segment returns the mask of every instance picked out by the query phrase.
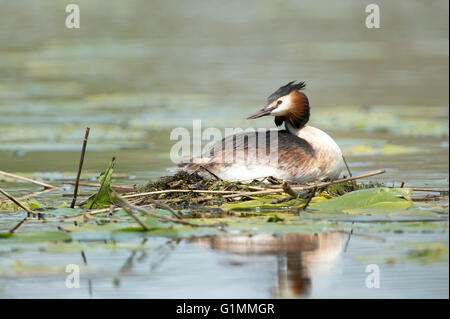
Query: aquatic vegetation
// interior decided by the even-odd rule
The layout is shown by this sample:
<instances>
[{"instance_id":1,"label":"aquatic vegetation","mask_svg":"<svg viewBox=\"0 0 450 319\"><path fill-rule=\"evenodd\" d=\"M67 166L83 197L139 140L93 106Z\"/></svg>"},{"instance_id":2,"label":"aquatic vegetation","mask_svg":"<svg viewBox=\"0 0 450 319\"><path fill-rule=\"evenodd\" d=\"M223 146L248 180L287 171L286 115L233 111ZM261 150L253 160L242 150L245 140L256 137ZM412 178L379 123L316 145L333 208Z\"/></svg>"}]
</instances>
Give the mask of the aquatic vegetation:
<instances>
[{"instance_id":1,"label":"aquatic vegetation","mask_svg":"<svg viewBox=\"0 0 450 319\"><path fill-rule=\"evenodd\" d=\"M113 177L118 179L129 175L114 172L116 161L114 157L105 170L99 174L80 172L81 180L91 180L97 177L97 183L72 182L75 177L74 173L27 173L25 177L7 173L1 177L4 182L31 182L49 188L43 192L55 190L53 186L32 179L44 180L51 183L62 182L97 188L87 199L78 202L75 208L70 208L65 201L51 207L36 199L39 192L25 195L12 202L7 199L0 201L0 209L17 212L24 208L29 214L7 232L0 233L1 250L40 250L58 252L75 251L92 242L101 242L102 246L93 245L89 249L104 249L105 244L110 245L127 238L166 238L170 240L209 237L257 236L261 235L280 236L291 234L313 234L333 232L358 233L448 232L448 191L442 190L436 194L435 189L425 188L389 187L381 182L358 182L358 180L386 172L381 170L344 178L336 181L297 185L269 176L252 181L228 182L213 176L208 180L195 172L191 174L184 172L162 177L139 186L130 187L113 184ZM352 144L353 150L360 155L375 155L381 149L384 156L408 153L410 149L387 144L372 144L360 151L358 144ZM436 251L418 250L410 252L409 260L436 258ZM425 196L415 196L416 191L434 192ZM42 230L33 230L41 222L47 226ZM27 231L20 230L27 226Z\"/></svg>"},{"instance_id":2,"label":"aquatic vegetation","mask_svg":"<svg viewBox=\"0 0 450 319\"><path fill-rule=\"evenodd\" d=\"M59 231L31 232L15 232L21 225L16 226L12 232L0 234L2 246L25 249L26 245L40 243L40 247L53 243L81 242L94 239L108 241L125 236L143 236L175 238L186 238L208 236L224 236L269 234L276 235L318 233L331 231L386 232L448 232L448 208L443 205L423 205L422 201L414 202L413 188L394 188L375 183L359 183L351 179L314 185L290 185L274 178L267 178L246 183L228 182L218 179L205 179L196 174L181 173L162 177L139 187L134 191L118 195L114 190L112 179L115 162L114 157L108 167L98 176L99 189L86 200L78 204L79 208L70 208L63 205L58 208L45 207L30 199L27 205L49 224L57 223Z\"/></svg>"},{"instance_id":3,"label":"aquatic vegetation","mask_svg":"<svg viewBox=\"0 0 450 319\"><path fill-rule=\"evenodd\" d=\"M366 256L360 256L356 257L356 260L364 262L368 262L390 264L390 265L399 263L402 264L408 263L427 264L433 264L443 262L448 262L448 252L449 247L447 242L404 243L393 245L392 249L385 249L382 253L375 256L374 255ZM395 254L391 253L395 250Z\"/></svg>"},{"instance_id":4,"label":"aquatic vegetation","mask_svg":"<svg viewBox=\"0 0 450 319\"><path fill-rule=\"evenodd\" d=\"M448 109L441 107L426 107L427 115L423 115L424 106L407 107L381 106L374 105L366 108L355 106L343 106L335 108L321 109L327 116L319 116L314 119L315 122L325 127L332 127L339 130L356 132L356 131L376 133L387 133L402 136L425 136L448 137Z\"/></svg>"},{"instance_id":5,"label":"aquatic vegetation","mask_svg":"<svg viewBox=\"0 0 450 319\"><path fill-rule=\"evenodd\" d=\"M389 156L405 154L417 152L419 151L418 149L401 145L397 145L381 143L375 143L376 145L370 145L367 143L360 145L356 145L344 148L343 150L345 154L350 155L382 155Z\"/></svg>"},{"instance_id":6,"label":"aquatic vegetation","mask_svg":"<svg viewBox=\"0 0 450 319\"><path fill-rule=\"evenodd\" d=\"M100 208L114 204L115 201L111 198L111 194L113 190L111 187L111 179L116 160L113 158L110 163L109 167L105 171L101 172L98 181L100 183L100 187L98 191L88 198L85 202L86 202L82 207L91 209L94 208Z\"/></svg>"}]
</instances>

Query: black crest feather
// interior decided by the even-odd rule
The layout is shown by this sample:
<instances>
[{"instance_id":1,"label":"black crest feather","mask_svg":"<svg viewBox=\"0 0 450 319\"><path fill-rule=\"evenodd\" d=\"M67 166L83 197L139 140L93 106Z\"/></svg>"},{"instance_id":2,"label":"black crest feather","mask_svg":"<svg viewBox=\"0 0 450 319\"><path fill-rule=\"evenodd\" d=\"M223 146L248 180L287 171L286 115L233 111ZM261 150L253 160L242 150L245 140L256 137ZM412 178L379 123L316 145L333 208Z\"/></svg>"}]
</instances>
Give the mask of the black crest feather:
<instances>
[{"instance_id":1,"label":"black crest feather","mask_svg":"<svg viewBox=\"0 0 450 319\"><path fill-rule=\"evenodd\" d=\"M300 90L305 88L306 86L305 82L300 82L296 84L295 85L295 81L292 81L287 84L283 86L282 86L273 93L267 98L267 103L269 104L281 97L286 95L293 91L294 90Z\"/></svg>"}]
</instances>

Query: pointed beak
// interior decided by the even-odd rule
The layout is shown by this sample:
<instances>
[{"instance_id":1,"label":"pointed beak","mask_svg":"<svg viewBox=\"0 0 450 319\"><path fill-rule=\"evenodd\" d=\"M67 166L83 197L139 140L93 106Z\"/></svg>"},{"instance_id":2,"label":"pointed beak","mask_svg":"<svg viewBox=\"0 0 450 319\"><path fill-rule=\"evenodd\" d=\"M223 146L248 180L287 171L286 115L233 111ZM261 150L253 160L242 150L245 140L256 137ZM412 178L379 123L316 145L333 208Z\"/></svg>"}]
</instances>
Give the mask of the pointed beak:
<instances>
[{"instance_id":1,"label":"pointed beak","mask_svg":"<svg viewBox=\"0 0 450 319\"><path fill-rule=\"evenodd\" d=\"M254 119L269 115L271 114L271 111L276 107L267 107L262 109L256 113L248 117L247 119Z\"/></svg>"}]
</instances>

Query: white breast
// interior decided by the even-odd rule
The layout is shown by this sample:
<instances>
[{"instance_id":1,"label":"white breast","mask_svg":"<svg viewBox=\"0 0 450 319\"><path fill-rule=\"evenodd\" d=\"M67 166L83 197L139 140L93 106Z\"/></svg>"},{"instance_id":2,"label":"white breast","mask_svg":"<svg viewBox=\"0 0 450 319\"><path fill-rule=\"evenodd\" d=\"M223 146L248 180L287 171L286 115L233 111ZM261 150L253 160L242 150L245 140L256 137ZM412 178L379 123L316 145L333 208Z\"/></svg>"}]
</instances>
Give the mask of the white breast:
<instances>
[{"instance_id":1,"label":"white breast","mask_svg":"<svg viewBox=\"0 0 450 319\"><path fill-rule=\"evenodd\" d=\"M326 179L337 179L345 166L342 155L342 151L333 139L325 132L317 128L310 126L305 126L299 130L289 126L286 128L292 133L307 141L312 146L315 151L316 163L316 169L320 175L319 179L323 180Z\"/></svg>"}]
</instances>

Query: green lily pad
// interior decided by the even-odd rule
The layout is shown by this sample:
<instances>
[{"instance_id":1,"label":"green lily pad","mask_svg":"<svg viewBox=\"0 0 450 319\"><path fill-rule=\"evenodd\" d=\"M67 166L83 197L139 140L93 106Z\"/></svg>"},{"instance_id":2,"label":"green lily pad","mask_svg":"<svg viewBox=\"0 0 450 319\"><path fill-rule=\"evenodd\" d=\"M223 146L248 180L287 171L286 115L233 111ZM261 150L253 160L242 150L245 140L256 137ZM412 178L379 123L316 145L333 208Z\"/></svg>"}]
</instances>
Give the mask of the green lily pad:
<instances>
[{"instance_id":1,"label":"green lily pad","mask_svg":"<svg viewBox=\"0 0 450 319\"><path fill-rule=\"evenodd\" d=\"M312 210L316 210L332 212L343 212L347 210L362 209L384 210L389 209L406 209L412 206L412 202L405 198L411 196L411 190L404 188L374 188L352 192L339 197L324 201L310 204L309 209Z\"/></svg>"},{"instance_id":2,"label":"green lily pad","mask_svg":"<svg viewBox=\"0 0 450 319\"><path fill-rule=\"evenodd\" d=\"M44 216L71 216L81 214L81 209L77 208L63 207L59 207L61 208L58 208L50 210L51 209L41 212Z\"/></svg>"},{"instance_id":3,"label":"green lily pad","mask_svg":"<svg viewBox=\"0 0 450 319\"><path fill-rule=\"evenodd\" d=\"M286 198L289 195L268 195L263 197L249 197L253 199L247 201L239 202L241 201L226 203L219 207L225 211L236 211L257 210L262 209L267 211L276 209L296 207L295 208L303 207L306 203L306 199L299 198L297 199L292 198L292 199L278 203L275 201ZM312 198L311 203L314 203L323 201L330 197L323 194Z\"/></svg>"},{"instance_id":4,"label":"green lily pad","mask_svg":"<svg viewBox=\"0 0 450 319\"><path fill-rule=\"evenodd\" d=\"M428 221L409 221L407 222L395 222L373 223L367 223L355 225L354 226L356 229L370 233L381 232L411 233L434 232L432 233L447 232L449 231L448 223L444 222Z\"/></svg>"},{"instance_id":5,"label":"green lily pad","mask_svg":"<svg viewBox=\"0 0 450 319\"><path fill-rule=\"evenodd\" d=\"M437 242L415 243L403 243L391 246L390 249L386 249L382 252L377 254L378 255L359 256L355 258L357 261L375 263L397 264L398 263L404 264L413 263L418 263L423 265L428 264L432 264L442 262L448 262L448 241L446 242Z\"/></svg>"},{"instance_id":6,"label":"green lily pad","mask_svg":"<svg viewBox=\"0 0 450 319\"><path fill-rule=\"evenodd\" d=\"M418 206L410 200L411 189L403 188L371 188L352 192L339 197L311 204L305 212L301 212L301 218L312 219L321 219L360 222L378 221L382 222L399 221L429 221L448 220L447 216L442 216L442 209L432 208L422 208Z\"/></svg>"},{"instance_id":7,"label":"green lily pad","mask_svg":"<svg viewBox=\"0 0 450 319\"><path fill-rule=\"evenodd\" d=\"M57 231L46 231L42 232L19 233L12 235L8 233L0 233L0 243L4 244L11 243L34 243L47 242L70 241L72 237L65 233Z\"/></svg>"}]
</instances>

